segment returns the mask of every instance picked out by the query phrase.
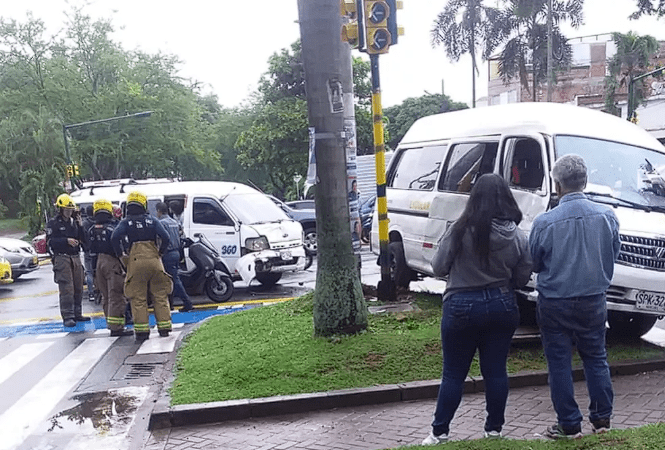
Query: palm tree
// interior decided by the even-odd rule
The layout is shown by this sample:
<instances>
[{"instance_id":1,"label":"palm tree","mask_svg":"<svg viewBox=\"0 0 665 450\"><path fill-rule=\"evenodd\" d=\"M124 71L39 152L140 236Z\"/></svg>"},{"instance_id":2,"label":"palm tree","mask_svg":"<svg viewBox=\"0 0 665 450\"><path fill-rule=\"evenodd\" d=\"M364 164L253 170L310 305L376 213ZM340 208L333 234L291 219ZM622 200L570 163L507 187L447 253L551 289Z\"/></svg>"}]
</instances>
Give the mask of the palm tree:
<instances>
[{"instance_id":1,"label":"palm tree","mask_svg":"<svg viewBox=\"0 0 665 450\"><path fill-rule=\"evenodd\" d=\"M476 56L478 49L482 49L490 43L486 39L488 27L498 17L499 11L495 8L483 6L483 0L449 0L443 11L438 16L431 31L432 46L442 45L451 61L458 61L462 54L470 53L472 63L472 107L476 107L476 79L478 72ZM481 52L487 54L492 52L495 48Z\"/></svg>"},{"instance_id":2,"label":"palm tree","mask_svg":"<svg viewBox=\"0 0 665 450\"><path fill-rule=\"evenodd\" d=\"M633 93L632 84L634 78L648 71L649 59L659 50L659 41L650 35L640 36L632 32L625 34L614 32L612 38L616 47L616 53L608 62L608 70L609 74L605 79L605 105L608 112L616 115L620 115L615 99L617 89L626 86L629 90L629 111L633 110L635 105L641 103L645 96L645 80L640 80Z\"/></svg>"},{"instance_id":3,"label":"palm tree","mask_svg":"<svg viewBox=\"0 0 665 450\"><path fill-rule=\"evenodd\" d=\"M548 7L548 0L506 0L499 17L492 25L492 30L487 39L491 42L504 44L499 59L499 74L506 84L517 76L525 89L531 88L532 101L537 101L537 88L541 81L547 79L547 51L548 33L547 29ZM582 22L582 9L584 0L552 0L552 46L555 50L553 56L554 69L563 70L569 66L572 58L572 50L561 30L559 24L567 20L576 29ZM529 86L529 73L531 77L531 86ZM486 59L491 56L486 54Z\"/></svg>"}]
</instances>

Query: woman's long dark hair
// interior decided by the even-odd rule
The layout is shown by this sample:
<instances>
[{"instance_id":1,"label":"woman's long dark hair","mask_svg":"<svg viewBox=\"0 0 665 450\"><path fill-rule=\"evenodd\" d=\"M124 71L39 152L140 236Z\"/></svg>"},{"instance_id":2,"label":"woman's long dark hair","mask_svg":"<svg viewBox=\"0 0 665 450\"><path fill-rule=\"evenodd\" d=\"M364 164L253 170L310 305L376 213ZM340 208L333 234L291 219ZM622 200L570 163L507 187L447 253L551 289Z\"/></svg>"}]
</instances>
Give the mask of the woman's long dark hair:
<instances>
[{"instance_id":1,"label":"woman's long dark hair","mask_svg":"<svg viewBox=\"0 0 665 450\"><path fill-rule=\"evenodd\" d=\"M462 239L467 230L471 232L474 249L480 257L482 262L487 266L489 262L490 244L490 234L493 219L500 219L509 220L519 224L522 219L522 213L506 181L497 174L485 174L478 179L472 189L466 206L459 219L454 223L452 232L456 248L454 253L458 253L461 247Z\"/></svg>"}]
</instances>

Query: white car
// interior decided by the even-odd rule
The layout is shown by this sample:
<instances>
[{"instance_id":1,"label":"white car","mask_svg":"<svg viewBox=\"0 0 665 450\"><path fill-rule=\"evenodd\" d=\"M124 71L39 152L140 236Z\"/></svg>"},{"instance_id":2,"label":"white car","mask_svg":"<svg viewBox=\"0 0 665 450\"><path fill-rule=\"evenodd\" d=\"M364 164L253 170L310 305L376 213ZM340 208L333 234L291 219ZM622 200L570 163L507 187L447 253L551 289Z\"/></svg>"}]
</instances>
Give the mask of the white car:
<instances>
[{"instance_id":1,"label":"white car","mask_svg":"<svg viewBox=\"0 0 665 450\"><path fill-rule=\"evenodd\" d=\"M0 240L0 255L10 262L12 270L12 275L14 280L25 274L29 273L39 268L38 260L38 256L35 250L30 243L17 239L2 237Z\"/></svg>"}]
</instances>

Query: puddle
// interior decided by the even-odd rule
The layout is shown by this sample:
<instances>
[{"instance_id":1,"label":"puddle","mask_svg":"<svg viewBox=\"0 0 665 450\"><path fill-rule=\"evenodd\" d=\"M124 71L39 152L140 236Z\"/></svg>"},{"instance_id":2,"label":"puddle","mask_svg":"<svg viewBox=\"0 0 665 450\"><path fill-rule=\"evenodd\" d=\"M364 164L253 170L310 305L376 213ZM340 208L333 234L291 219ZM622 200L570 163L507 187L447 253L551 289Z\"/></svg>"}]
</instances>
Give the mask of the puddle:
<instances>
[{"instance_id":1,"label":"puddle","mask_svg":"<svg viewBox=\"0 0 665 450\"><path fill-rule=\"evenodd\" d=\"M73 396L70 400L77 402L76 406L64 410L48 419L45 423L47 427L47 432L51 434L75 434L79 436L101 437L124 436L134 420L137 410L145 399L147 392L147 387L129 387L109 391L83 394Z\"/></svg>"}]
</instances>

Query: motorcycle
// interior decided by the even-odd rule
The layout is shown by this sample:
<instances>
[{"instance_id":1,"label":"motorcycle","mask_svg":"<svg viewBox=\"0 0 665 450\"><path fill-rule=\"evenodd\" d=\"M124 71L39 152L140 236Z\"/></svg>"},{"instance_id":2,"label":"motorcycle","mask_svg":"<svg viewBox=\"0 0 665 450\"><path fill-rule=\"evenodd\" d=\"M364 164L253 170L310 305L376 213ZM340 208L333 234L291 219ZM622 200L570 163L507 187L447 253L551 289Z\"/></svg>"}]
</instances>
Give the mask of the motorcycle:
<instances>
[{"instance_id":1,"label":"motorcycle","mask_svg":"<svg viewBox=\"0 0 665 450\"><path fill-rule=\"evenodd\" d=\"M360 205L361 233L360 238L363 243L369 243L373 216L374 208L376 201L376 196L374 195L369 198Z\"/></svg>"},{"instance_id":2,"label":"motorcycle","mask_svg":"<svg viewBox=\"0 0 665 450\"><path fill-rule=\"evenodd\" d=\"M185 248L188 248L189 257L194 264L193 268L186 270L180 269L178 273L181 281L188 292L193 295L197 295L203 292L212 300L216 302L226 302L232 297L234 289L233 282L219 253L203 233L197 233L193 235L196 240L189 238L185 239Z\"/></svg>"}]
</instances>

